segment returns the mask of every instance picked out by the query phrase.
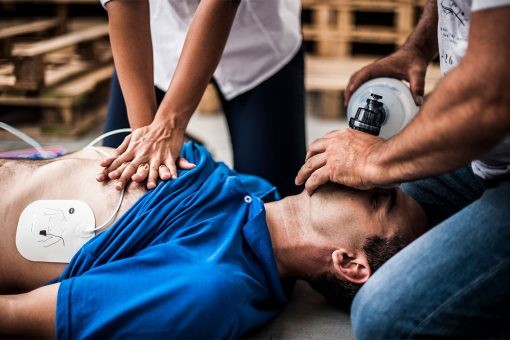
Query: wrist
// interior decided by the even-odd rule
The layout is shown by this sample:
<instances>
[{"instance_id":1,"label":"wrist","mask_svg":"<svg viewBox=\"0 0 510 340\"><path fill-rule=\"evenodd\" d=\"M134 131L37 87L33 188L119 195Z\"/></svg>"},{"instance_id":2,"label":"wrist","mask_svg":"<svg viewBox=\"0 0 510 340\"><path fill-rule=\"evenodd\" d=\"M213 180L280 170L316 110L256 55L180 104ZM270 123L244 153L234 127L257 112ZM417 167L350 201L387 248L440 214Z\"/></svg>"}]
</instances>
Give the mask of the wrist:
<instances>
[{"instance_id":1,"label":"wrist","mask_svg":"<svg viewBox=\"0 0 510 340\"><path fill-rule=\"evenodd\" d=\"M387 141L382 141L382 142L374 144L369 148L366 151L365 161L362 167L363 174L362 176L364 184L369 188L380 187L384 187L398 182L393 176L389 163L385 161L385 151L387 147Z\"/></svg>"},{"instance_id":2,"label":"wrist","mask_svg":"<svg viewBox=\"0 0 510 340\"><path fill-rule=\"evenodd\" d=\"M136 106L129 104L126 105L129 124L132 129L135 129L149 125L150 125L154 118L156 110L155 103L153 106L150 102L141 104Z\"/></svg>"},{"instance_id":3,"label":"wrist","mask_svg":"<svg viewBox=\"0 0 510 340\"><path fill-rule=\"evenodd\" d=\"M166 112L158 110L154 119L153 124L162 125L170 129L178 131L182 131L184 132L186 128L189 121L184 115L180 114L170 111L171 112Z\"/></svg>"}]
</instances>

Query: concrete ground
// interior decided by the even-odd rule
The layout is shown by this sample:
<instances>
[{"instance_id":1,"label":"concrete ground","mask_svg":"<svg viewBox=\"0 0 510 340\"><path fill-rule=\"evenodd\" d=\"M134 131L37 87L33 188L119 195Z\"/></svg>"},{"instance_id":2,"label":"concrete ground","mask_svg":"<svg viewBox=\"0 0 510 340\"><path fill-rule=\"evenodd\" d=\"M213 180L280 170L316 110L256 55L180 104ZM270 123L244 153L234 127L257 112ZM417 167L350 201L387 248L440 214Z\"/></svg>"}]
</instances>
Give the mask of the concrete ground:
<instances>
[{"instance_id":1,"label":"concrete ground","mask_svg":"<svg viewBox=\"0 0 510 340\"><path fill-rule=\"evenodd\" d=\"M279 316L269 324L247 336L248 339L353 339L349 318L348 314L337 310L327 304L323 298L303 282L298 282L290 302ZM232 165L232 153L229 141L228 131L225 120L222 114L204 114L196 113L189 124L189 132L203 141L217 159ZM330 131L345 127L346 123L344 118L330 119L318 118L313 112L313 108L309 107L306 119L307 125L307 144L320 137ZM43 146L62 146L69 152L79 150L103 132L101 125L86 134L77 138L42 138L38 140ZM0 151L4 151L27 148L26 144L14 138L0 138Z\"/></svg>"}]
</instances>

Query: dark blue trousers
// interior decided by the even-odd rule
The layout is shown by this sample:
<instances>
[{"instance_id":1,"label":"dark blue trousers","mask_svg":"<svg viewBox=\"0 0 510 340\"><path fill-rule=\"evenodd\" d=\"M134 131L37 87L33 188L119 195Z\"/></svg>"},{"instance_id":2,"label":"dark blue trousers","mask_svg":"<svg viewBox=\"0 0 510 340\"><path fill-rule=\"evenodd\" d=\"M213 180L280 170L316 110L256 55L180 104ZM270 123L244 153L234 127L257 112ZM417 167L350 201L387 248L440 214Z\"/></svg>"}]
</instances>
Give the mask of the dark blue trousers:
<instances>
[{"instance_id":1,"label":"dark blue trousers","mask_svg":"<svg viewBox=\"0 0 510 340\"><path fill-rule=\"evenodd\" d=\"M283 196L298 193L303 189L294 185L294 178L303 163L306 152L305 131L304 50L300 49L293 59L277 73L253 89L242 94L230 100L225 99L214 82L219 94L230 132L233 151L234 169L240 172L253 174L263 177L275 185ZM125 104L116 73L113 74L111 85L105 131L109 131L120 128L129 127ZM104 146L118 147L126 135L116 135L105 139ZM162 101L165 92L155 87L158 104Z\"/></svg>"}]
</instances>

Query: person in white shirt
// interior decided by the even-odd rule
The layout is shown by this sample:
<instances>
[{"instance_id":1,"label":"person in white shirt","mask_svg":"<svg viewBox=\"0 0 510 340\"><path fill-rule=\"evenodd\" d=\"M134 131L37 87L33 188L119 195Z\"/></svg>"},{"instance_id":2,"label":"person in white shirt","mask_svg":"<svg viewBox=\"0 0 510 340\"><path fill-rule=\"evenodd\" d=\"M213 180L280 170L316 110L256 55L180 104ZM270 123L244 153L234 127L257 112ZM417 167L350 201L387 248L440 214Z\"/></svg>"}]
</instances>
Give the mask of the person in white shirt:
<instances>
[{"instance_id":1,"label":"person in white shirt","mask_svg":"<svg viewBox=\"0 0 510 340\"><path fill-rule=\"evenodd\" d=\"M352 321L356 339L392 338L510 338L510 152L510 0L428 0L418 26L405 44L396 52L365 67L352 76L346 92L346 99L364 82L374 77L389 76L409 81L416 103L422 104L425 73L428 64L438 55L444 77L427 99L416 117L402 132L387 141L350 129L329 134L309 145L306 162L295 179L298 184L305 182L309 193L327 180L353 187L367 189L416 180L402 185L402 189L415 198L423 207L433 228L385 264L359 292L352 305Z\"/></svg>"},{"instance_id":2,"label":"person in white shirt","mask_svg":"<svg viewBox=\"0 0 510 340\"><path fill-rule=\"evenodd\" d=\"M267 179L275 185L283 196L300 192L291 179L298 170L306 154L304 110L304 56L300 23L300 0L274 0L270 1L250 0L202 0L150 0L144 1L100 0L109 14L110 35L116 70L113 78L105 131L131 126L134 130L120 147L116 158L104 161L105 171L98 176L98 180L117 179L119 189L132 179L138 182L147 181L147 188L152 189L159 178L166 179L177 176L176 165L186 160L178 160L185 129L207 85L211 81L218 91L229 128L233 151L234 169L241 172L255 174ZM118 148L124 137L113 136L106 139L104 145Z\"/></svg>"}]
</instances>

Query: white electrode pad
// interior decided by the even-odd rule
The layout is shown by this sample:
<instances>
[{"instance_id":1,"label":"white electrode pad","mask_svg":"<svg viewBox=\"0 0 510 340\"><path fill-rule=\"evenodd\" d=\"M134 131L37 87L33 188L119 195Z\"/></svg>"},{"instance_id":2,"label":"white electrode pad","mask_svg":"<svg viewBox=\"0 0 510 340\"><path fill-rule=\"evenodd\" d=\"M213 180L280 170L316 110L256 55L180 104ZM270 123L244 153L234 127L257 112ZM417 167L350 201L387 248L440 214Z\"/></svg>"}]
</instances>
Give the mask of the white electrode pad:
<instances>
[{"instance_id":1,"label":"white electrode pad","mask_svg":"<svg viewBox=\"0 0 510 340\"><path fill-rule=\"evenodd\" d=\"M80 248L90 239L94 236L95 218L92 210L86 203L76 200L39 200L31 203L22 212L18 223L16 235L16 246L21 255L30 261L68 263Z\"/></svg>"}]
</instances>

